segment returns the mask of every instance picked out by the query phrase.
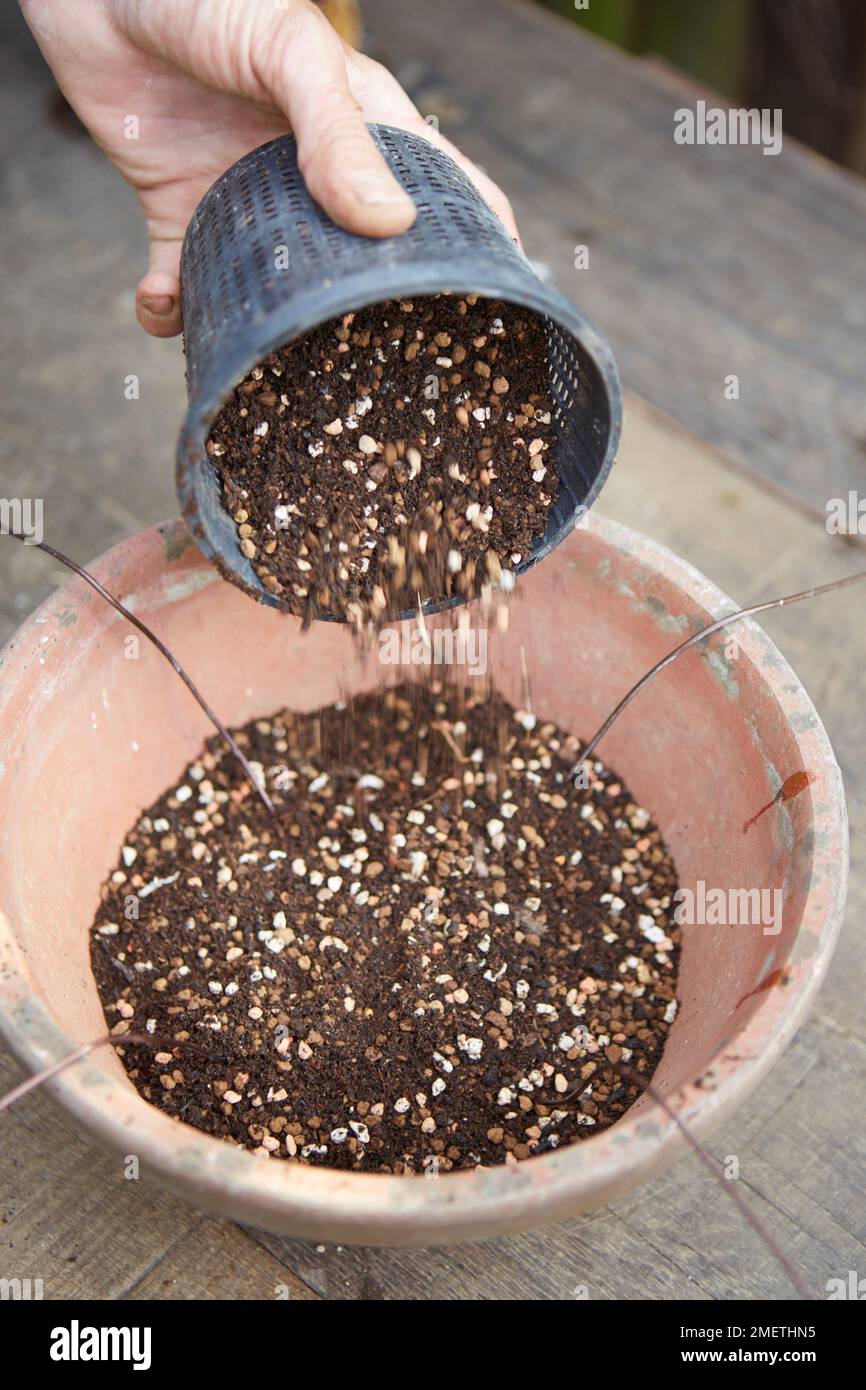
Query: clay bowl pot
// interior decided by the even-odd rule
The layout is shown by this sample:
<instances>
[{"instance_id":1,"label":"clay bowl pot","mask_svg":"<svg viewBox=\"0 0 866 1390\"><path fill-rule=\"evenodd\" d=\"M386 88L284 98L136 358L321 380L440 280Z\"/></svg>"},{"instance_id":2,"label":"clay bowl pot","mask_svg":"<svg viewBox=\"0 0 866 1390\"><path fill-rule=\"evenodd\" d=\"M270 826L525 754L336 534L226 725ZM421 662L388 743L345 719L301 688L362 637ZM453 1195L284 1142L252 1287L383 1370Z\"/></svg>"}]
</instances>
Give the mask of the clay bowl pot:
<instances>
[{"instance_id":1,"label":"clay bowl pot","mask_svg":"<svg viewBox=\"0 0 866 1390\"><path fill-rule=\"evenodd\" d=\"M700 1135L730 1114L758 1083L801 1023L828 965L842 917L847 863L846 813L840 775L823 727L791 668L754 622L737 625L737 659L725 655L724 633L668 668L616 725L601 751L661 825L685 886L780 888L785 893L782 930L769 936L758 926L697 926L685 928L679 1010L656 1080L679 1115ZM126 830L196 753L209 729L187 691L149 643L130 659L128 624L76 578L45 603L3 651L0 688L0 1025L24 1066L36 1070L106 1030L88 962L88 935L102 879L114 865ZM584 1142L507 1167L444 1175L437 1179L347 1173L255 1157L166 1116L137 1096L114 1053L104 1049L56 1076L49 1089L77 1128L117 1155L138 1154L143 1175L202 1207L272 1231L337 1242L415 1245L491 1236L550 1222L610 1200L671 1164L685 1149L677 1129L646 1096L614 1127ZM730 599L665 548L596 515L519 584L508 640L491 648L496 683L521 704L520 647L527 651L534 711L586 737L636 677L695 627L731 608ZM305 711L376 683L383 667L356 659L346 628L322 622L303 635L296 621L256 604L216 576L178 522L133 536L97 561L95 572L166 640L230 725L287 705ZM770 808L746 835L742 826L796 770L808 770L812 783L796 798Z\"/></svg>"}]
</instances>

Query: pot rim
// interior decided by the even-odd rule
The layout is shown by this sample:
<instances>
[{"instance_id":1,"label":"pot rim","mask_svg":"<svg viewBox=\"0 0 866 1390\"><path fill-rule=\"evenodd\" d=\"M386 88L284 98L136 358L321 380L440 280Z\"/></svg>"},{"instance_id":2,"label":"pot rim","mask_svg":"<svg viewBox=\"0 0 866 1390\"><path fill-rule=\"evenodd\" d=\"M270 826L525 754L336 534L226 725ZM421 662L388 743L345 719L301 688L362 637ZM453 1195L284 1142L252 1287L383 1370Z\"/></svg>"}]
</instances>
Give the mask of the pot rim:
<instances>
[{"instance_id":1,"label":"pot rim","mask_svg":"<svg viewBox=\"0 0 866 1390\"><path fill-rule=\"evenodd\" d=\"M151 1107L148 1125L138 1125L144 1101L122 1075L109 1076L85 1057L45 1085L76 1126L116 1154L137 1153L143 1173L201 1206L274 1230L350 1243L434 1244L538 1226L611 1199L658 1172L687 1149L677 1125L650 1103L626 1114L614 1127L583 1141L509 1165L443 1174L434 1182L420 1176L346 1172L290 1162L270 1163L197 1131ZM761 1005L701 1070L715 1073L712 1090L693 1082L669 1092L666 1100L697 1134L705 1133L733 1111L769 1070L805 1017L826 972L841 926L846 893L848 858L847 817L841 775L827 735L807 693L778 649L752 618L738 622L738 645L782 710L812 777L811 794L815 847L802 918L786 966L786 988L767 990ZM0 909L0 1031L14 1054L32 1073L75 1049L43 1001L15 940L13 925ZM688 602L707 612L707 620L738 607L724 592L666 546L593 512L583 524L605 544L663 574ZM7 688L24 672L49 617L57 617L87 586L74 577L44 601L0 652ZM164 553L167 540L177 540L182 522L173 521L131 536L104 553L89 568L109 586L133 561ZM196 553L195 566L206 570L206 560ZM728 1050L736 1037L736 1056Z\"/></svg>"}]
</instances>

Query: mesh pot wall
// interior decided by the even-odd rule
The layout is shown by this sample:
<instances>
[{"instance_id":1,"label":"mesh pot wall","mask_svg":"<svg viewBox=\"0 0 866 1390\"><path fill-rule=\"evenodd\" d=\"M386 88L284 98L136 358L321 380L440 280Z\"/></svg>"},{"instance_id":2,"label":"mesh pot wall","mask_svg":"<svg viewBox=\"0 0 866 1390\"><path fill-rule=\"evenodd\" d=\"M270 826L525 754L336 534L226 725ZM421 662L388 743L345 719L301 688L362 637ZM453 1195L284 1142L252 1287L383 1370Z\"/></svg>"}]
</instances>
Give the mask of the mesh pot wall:
<instances>
[{"instance_id":1,"label":"mesh pot wall","mask_svg":"<svg viewBox=\"0 0 866 1390\"><path fill-rule=\"evenodd\" d=\"M419 211L414 226L397 238L361 238L338 227L310 198L299 170L294 136L281 137L243 157L212 186L195 211L183 242L181 270L189 406L177 445L177 488L183 514L199 546L224 576L264 604L277 605L240 549L234 522L222 507L218 475L206 452L207 436L216 414L239 381L263 357L333 317L387 299L449 291L503 299L539 313L546 331L560 492L546 531L516 572L532 567L566 536L596 499L611 467L620 435L622 410L619 382L610 347L574 305L540 279L526 257L456 163L421 137L392 127L370 126L374 140Z\"/></svg>"}]
</instances>

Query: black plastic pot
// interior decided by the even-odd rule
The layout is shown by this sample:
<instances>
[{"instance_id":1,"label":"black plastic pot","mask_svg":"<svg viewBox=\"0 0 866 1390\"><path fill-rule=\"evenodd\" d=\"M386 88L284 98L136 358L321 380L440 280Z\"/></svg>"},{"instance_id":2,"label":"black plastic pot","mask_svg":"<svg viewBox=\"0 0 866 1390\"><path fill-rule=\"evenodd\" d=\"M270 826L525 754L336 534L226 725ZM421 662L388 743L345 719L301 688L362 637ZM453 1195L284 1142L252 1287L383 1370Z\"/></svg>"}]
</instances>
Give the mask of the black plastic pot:
<instances>
[{"instance_id":1,"label":"black plastic pot","mask_svg":"<svg viewBox=\"0 0 866 1390\"><path fill-rule=\"evenodd\" d=\"M309 196L298 168L294 137L282 137L244 156L215 183L197 207L184 239L181 270L189 406L178 444L176 482L183 514L198 544L225 577L265 604L277 604L240 550L234 522L222 507L217 474L204 448L213 419L237 383L263 357L329 319L381 300L449 290L498 298L538 311L545 321L561 489L546 532L516 573L532 567L568 534L596 498L611 468L620 435L622 408L617 371L608 344L573 305L539 279L523 253L456 164L421 137L387 126L370 126L374 140L419 210L415 225L401 236L382 240L359 237L337 227ZM458 600L426 607L429 613Z\"/></svg>"}]
</instances>

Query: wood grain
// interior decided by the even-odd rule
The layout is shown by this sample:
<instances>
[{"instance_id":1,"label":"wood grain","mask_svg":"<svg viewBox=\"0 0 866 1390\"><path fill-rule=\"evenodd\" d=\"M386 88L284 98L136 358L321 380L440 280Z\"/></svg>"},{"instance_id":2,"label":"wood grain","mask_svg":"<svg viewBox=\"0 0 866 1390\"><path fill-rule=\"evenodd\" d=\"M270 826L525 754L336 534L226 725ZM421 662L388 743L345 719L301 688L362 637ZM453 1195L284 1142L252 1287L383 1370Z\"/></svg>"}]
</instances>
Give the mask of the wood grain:
<instances>
[{"instance_id":1,"label":"wood grain","mask_svg":"<svg viewBox=\"0 0 866 1390\"><path fill-rule=\"evenodd\" d=\"M408 5L402 0L365 0L369 45L405 82L424 115L439 115L441 129L502 185L514 202L528 254L547 262L557 285L592 317L611 342L626 384L738 461L823 512L827 498L866 488L866 324L866 183L786 140L780 155L765 157L757 146L686 147L673 144L674 111L710 95L657 63L635 60L539 7L517 0L438 0L436 5ZM740 400L725 400L724 381L730 373L739 376ZM589 247L589 269L574 270L576 245Z\"/></svg>"},{"instance_id":2,"label":"wood grain","mask_svg":"<svg viewBox=\"0 0 866 1390\"><path fill-rule=\"evenodd\" d=\"M703 440L630 397L623 448L602 500L603 511L667 543L743 603L864 567L864 546L827 537L821 497L862 483L863 210L863 186L789 146L776 161L749 150L715 150L712 179L690 150L675 153L669 141L672 107L685 99L679 79L606 49L537 10L510 3L405 5L395 0L368 0L364 10L378 50L395 62L423 104L515 194L530 252L549 261L561 286L594 314L613 340L627 379L704 436ZM0 1277L43 1278L47 1298L271 1298L282 1281L293 1298L455 1300L656 1298L789 1297L786 1280L693 1158L611 1207L549 1230L480 1245L432 1251L323 1250L220 1223L149 1187L124 1180L114 1163L71 1135L46 1098L32 1095L0 1119ZM44 498L46 538L85 561L124 536L175 511L171 460L184 397L179 344L150 341L134 325L131 292L145 255L134 199L89 142L48 118L51 86L11 6L0 17L1 135L8 205L2 228L5 387L0 434L0 495ZM866 803L863 596L855 590L765 618L765 625L804 681L831 735L846 780L852 829L852 879L846 928L814 1013L755 1096L712 1142L715 1154L739 1156L743 1182L768 1224L821 1296L827 1279L864 1266L864 1138L859 1109L866 1058L863 1013L866 966L857 933L866 913ZM0 538L0 637L6 637L60 576L44 557ZM722 402L718 383L727 370L741 373L741 401ZM576 241L591 244L591 271L570 270ZM124 401L123 378L132 371L141 377L140 401ZM0 1088L21 1074L6 1060Z\"/></svg>"},{"instance_id":3,"label":"wood grain","mask_svg":"<svg viewBox=\"0 0 866 1390\"><path fill-rule=\"evenodd\" d=\"M0 1278L42 1280L44 1300L146 1298L274 1298L276 1285L287 1285L292 1299L316 1296L275 1259L266 1258L252 1238L235 1225L205 1217L177 1199L125 1177L122 1164L94 1150L71 1132L45 1094L31 1093L0 1119L0 1187L2 1206L0 1221ZM20 1069L7 1055L0 1053L0 1094L20 1080Z\"/></svg>"}]
</instances>

